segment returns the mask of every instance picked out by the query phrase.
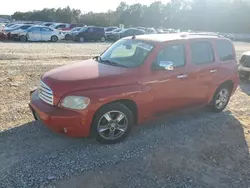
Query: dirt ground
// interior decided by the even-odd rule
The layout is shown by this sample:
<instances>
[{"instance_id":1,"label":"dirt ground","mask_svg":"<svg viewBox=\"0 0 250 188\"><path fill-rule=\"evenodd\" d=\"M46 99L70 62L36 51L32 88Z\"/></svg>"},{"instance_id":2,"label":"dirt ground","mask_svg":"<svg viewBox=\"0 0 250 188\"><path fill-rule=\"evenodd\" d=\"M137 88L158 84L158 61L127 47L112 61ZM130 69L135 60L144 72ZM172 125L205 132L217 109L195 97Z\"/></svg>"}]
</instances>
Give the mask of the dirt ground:
<instances>
[{"instance_id":1,"label":"dirt ground","mask_svg":"<svg viewBox=\"0 0 250 188\"><path fill-rule=\"evenodd\" d=\"M28 107L29 97L29 91L36 87L40 77L43 73L55 67L89 58L98 55L111 44L105 43L73 44L56 43L0 43L0 154L0 181L0 187L15 187L15 177L21 177L13 173L24 168L21 164L35 165L42 167L40 163L36 162L42 156L53 154L58 151L75 161L79 160L66 152L79 152L81 147L85 147L94 152L99 151L99 154L80 153L86 157L89 164L93 162L90 157L99 155L104 149L110 151L117 150L123 156L125 151L138 150L137 145L141 148L138 155L128 157L130 160L117 160L113 155L108 158L117 161L109 165L104 162L99 165L78 169L63 163L65 169L73 169L68 174L62 170L51 177L44 176L46 181L34 179L33 184L20 183L31 178L23 176L22 181L16 180L21 187L72 187L109 187L232 187L250 187L249 145L250 141L250 85L242 83L232 98L228 108L224 113L214 115L205 111L193 112L183 115L183 119L176 117L170 118L172 122L169 127L167 121L152 124L160 126L151 126L147 125L143 128L138 128L124 145L113 146L113 148L101 146L94 144L93 149L88 148L92 141L81 141L58 136L48 132L40 123L35 123ZM235 45L238 59L243 51L250 50L250 44L237 42ZM156 146L149 147L140 141L140 137L146 136L145 131L152 135L147 141L158 142ZM36 159L26 158L25 154L31 154ZM168 132L167 136L159 133L163 130ZM164 144L157 140L169 139ZM28 171L32 174L46 172ZM189 123L193 126L188 128L184 126ZM27 145L18 146L19 141ZM37 145L43 149L38 151L36 147ZM36 145L36 138L41 139ZM51 172L54 168L47 167Z\"/></svg>"}]
</instances>

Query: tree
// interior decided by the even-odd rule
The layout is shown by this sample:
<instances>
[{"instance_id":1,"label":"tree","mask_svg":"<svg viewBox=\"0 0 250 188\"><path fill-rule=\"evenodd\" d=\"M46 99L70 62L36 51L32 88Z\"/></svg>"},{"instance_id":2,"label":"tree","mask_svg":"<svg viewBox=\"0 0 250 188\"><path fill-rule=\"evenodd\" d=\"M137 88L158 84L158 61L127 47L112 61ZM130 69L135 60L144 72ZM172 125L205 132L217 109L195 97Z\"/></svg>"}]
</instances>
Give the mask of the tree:
<instances>
[{"instance_id":1,"label":"tree","mask_svg":"<svg viewBox=\"0 0 250 188\"><path fill-rule=\"evenodd\" d=\"M12 15L12 19L19 20L42 21L62 22L69 23L82 23L88 25L107 26L123 24L127 27L135 27L142 26L160 28L158 27L172 28L184 30L212 31L221 32L237 32L248 33L250 30L250 26L247 19L250 15L250 4L249 0L171 0L166 3L158 0L152 3L148 6L137 3L138 4L129 5L125 2L121 2L115 11L110 10L106 12L100 13L89 12L82 14L80 10L76 9L72 9L69 7L54 9L46 9L29 12L16 12Z\"/></svg>"}]
</instances>

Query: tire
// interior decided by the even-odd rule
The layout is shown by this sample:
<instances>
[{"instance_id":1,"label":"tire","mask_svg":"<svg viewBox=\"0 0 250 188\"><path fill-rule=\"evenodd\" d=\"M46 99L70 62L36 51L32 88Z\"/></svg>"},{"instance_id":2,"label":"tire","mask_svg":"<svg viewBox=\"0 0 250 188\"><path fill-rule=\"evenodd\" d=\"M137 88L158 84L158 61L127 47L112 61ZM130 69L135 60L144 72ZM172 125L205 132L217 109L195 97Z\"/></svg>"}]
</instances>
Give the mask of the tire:
<instances>
[{"instance_id":1,"label":"tire","mask_svg":"<svg viewBox=\"0 0 250 188\"><path fill-rule=\"evenodd\" d=\"M84 37L80 37L79 40L79 42L84 43L85 42L85 38Z\"/></svg>"},{"instance_id":2,"label":"tire","mask_svg":"<svg viewBox=\"0 0 250 188\"><path fill-rule=\"evenodd\" d=\"M119 142L123 140L127 137L130 132L133 125L133 115L131 111L124 105L120 103L112 103L104 106L97 111L94 117L94 119L92 123L92 134L98 142L102 143L103 144L114 144Z\"/></svg>"},{"instance_id":3,"label":"tire","mask_svg":"<svg viewBox=\"0 0 250 188\"><path fill-rule=\"evenodd\" d=\"M104 38L103 36L101 39L101 42L105 42L106 40L105 36Z\"/></svg>"},{"instance_id":4,"label":"tire","mask_svg":"<svg viewBox=\"0 0 250 188\"><path fill-rule=\"evenodd\" d=\"M243 82L248 82L250 78L250 73L244 73L240 72L239 75L240 80Z\"/></svg>"},{"instance_id":5,"label":"tire","mask_svg":"<svg viewBox=\"0 0 250 188\"><path fill-rule=\"evenodd\" d=\"M65 37L65 40L70 40L71 38L71 37L68 33Z\"/></svg>"},{"instance_id":6,"label":"tire","mask_svg":"<svg viewBox=\"0 0 250 188\"><path fill-rule=\"evenodd\" d=\"M51 41L53 42L57 42L58 41L58 37L54 35L52 36L51 37Z\"/></svg>"},{"instance_id":7,"label":"tire","mask_svg":"<svg viewBox=\"0 0 250 188\"><path fill-rule=\"evenodd\" d=\"M224 110L228 104L230 99L231 93L231 89L227 86L223 86L223 85L221 86L217 89L209 106L208 106L211 111L218 113Z\"/></svg>"},{"instance_id":8,"label":"tire","mask_svg":"<svg viewBox=\"0 0 250 188\"><path fill-rule=\"evenodd\" d=\"M19 37L20 41L22 42L26 42L27 41L27 37L24 35L23 35Z\"/></svg>"}]
</instances>

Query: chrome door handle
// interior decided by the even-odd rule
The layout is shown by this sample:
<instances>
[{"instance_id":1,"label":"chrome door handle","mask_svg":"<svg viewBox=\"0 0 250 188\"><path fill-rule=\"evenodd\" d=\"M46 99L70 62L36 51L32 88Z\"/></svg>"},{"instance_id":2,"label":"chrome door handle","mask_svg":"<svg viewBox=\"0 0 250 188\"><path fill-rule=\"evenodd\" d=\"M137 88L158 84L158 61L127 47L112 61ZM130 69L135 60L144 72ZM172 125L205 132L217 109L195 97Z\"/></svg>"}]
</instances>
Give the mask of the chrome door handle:
<instances>
[{"instance_id":1,"label":"chrome door handle","mask_svg":"<svg viewBox=\"0 0 250 188\"><path fill-rule=\"evenodd\" d=\"M177 79L183 79L188 77L187 74L182 74L184 75L179 75L178 74Z\"/></svg>"},{"instance_id":2,"label":"chrome door handle","mask_svg":"<svg viewBox=\"0 0 250 188\"><path fill-rule=\"evenodd\" d=\"M210 73L216 73L218 71L215 69L211 70L210 69Z\"/></svg>"}]
</instances>

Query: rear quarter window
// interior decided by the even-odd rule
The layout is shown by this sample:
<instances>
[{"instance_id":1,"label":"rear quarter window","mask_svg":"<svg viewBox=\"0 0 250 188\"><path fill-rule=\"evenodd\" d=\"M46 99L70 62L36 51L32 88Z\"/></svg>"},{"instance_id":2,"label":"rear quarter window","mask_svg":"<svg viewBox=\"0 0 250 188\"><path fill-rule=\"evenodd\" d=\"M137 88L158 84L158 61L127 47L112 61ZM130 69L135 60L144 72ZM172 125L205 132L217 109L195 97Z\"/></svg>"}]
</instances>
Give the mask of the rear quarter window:
<instances>
[{"instance_id":1,"label":"rear quarter window","mask_svg":"<svg viewBox=\"0 0 250 188\"><path fill-rule=\"evenodd\" d=\"M226 61L235 59L234 58L234 48L233 46L229 41L225 40L218 40L217 42L216 40L217 52L219 57L221 61Z\"/></svg>"},{"instance_id":2,"label":"rear quarter window","mask_svg":"<svg viewBox=\"0 0 250 188\"><path fill-rule=\"evenodd\" d=\"M214 55L213 48L211 43L207 41L200 41L198 42L192 42L191 45L191 62L194 64L205 64L214 62Z\"/></svg>"}]
</instances>

